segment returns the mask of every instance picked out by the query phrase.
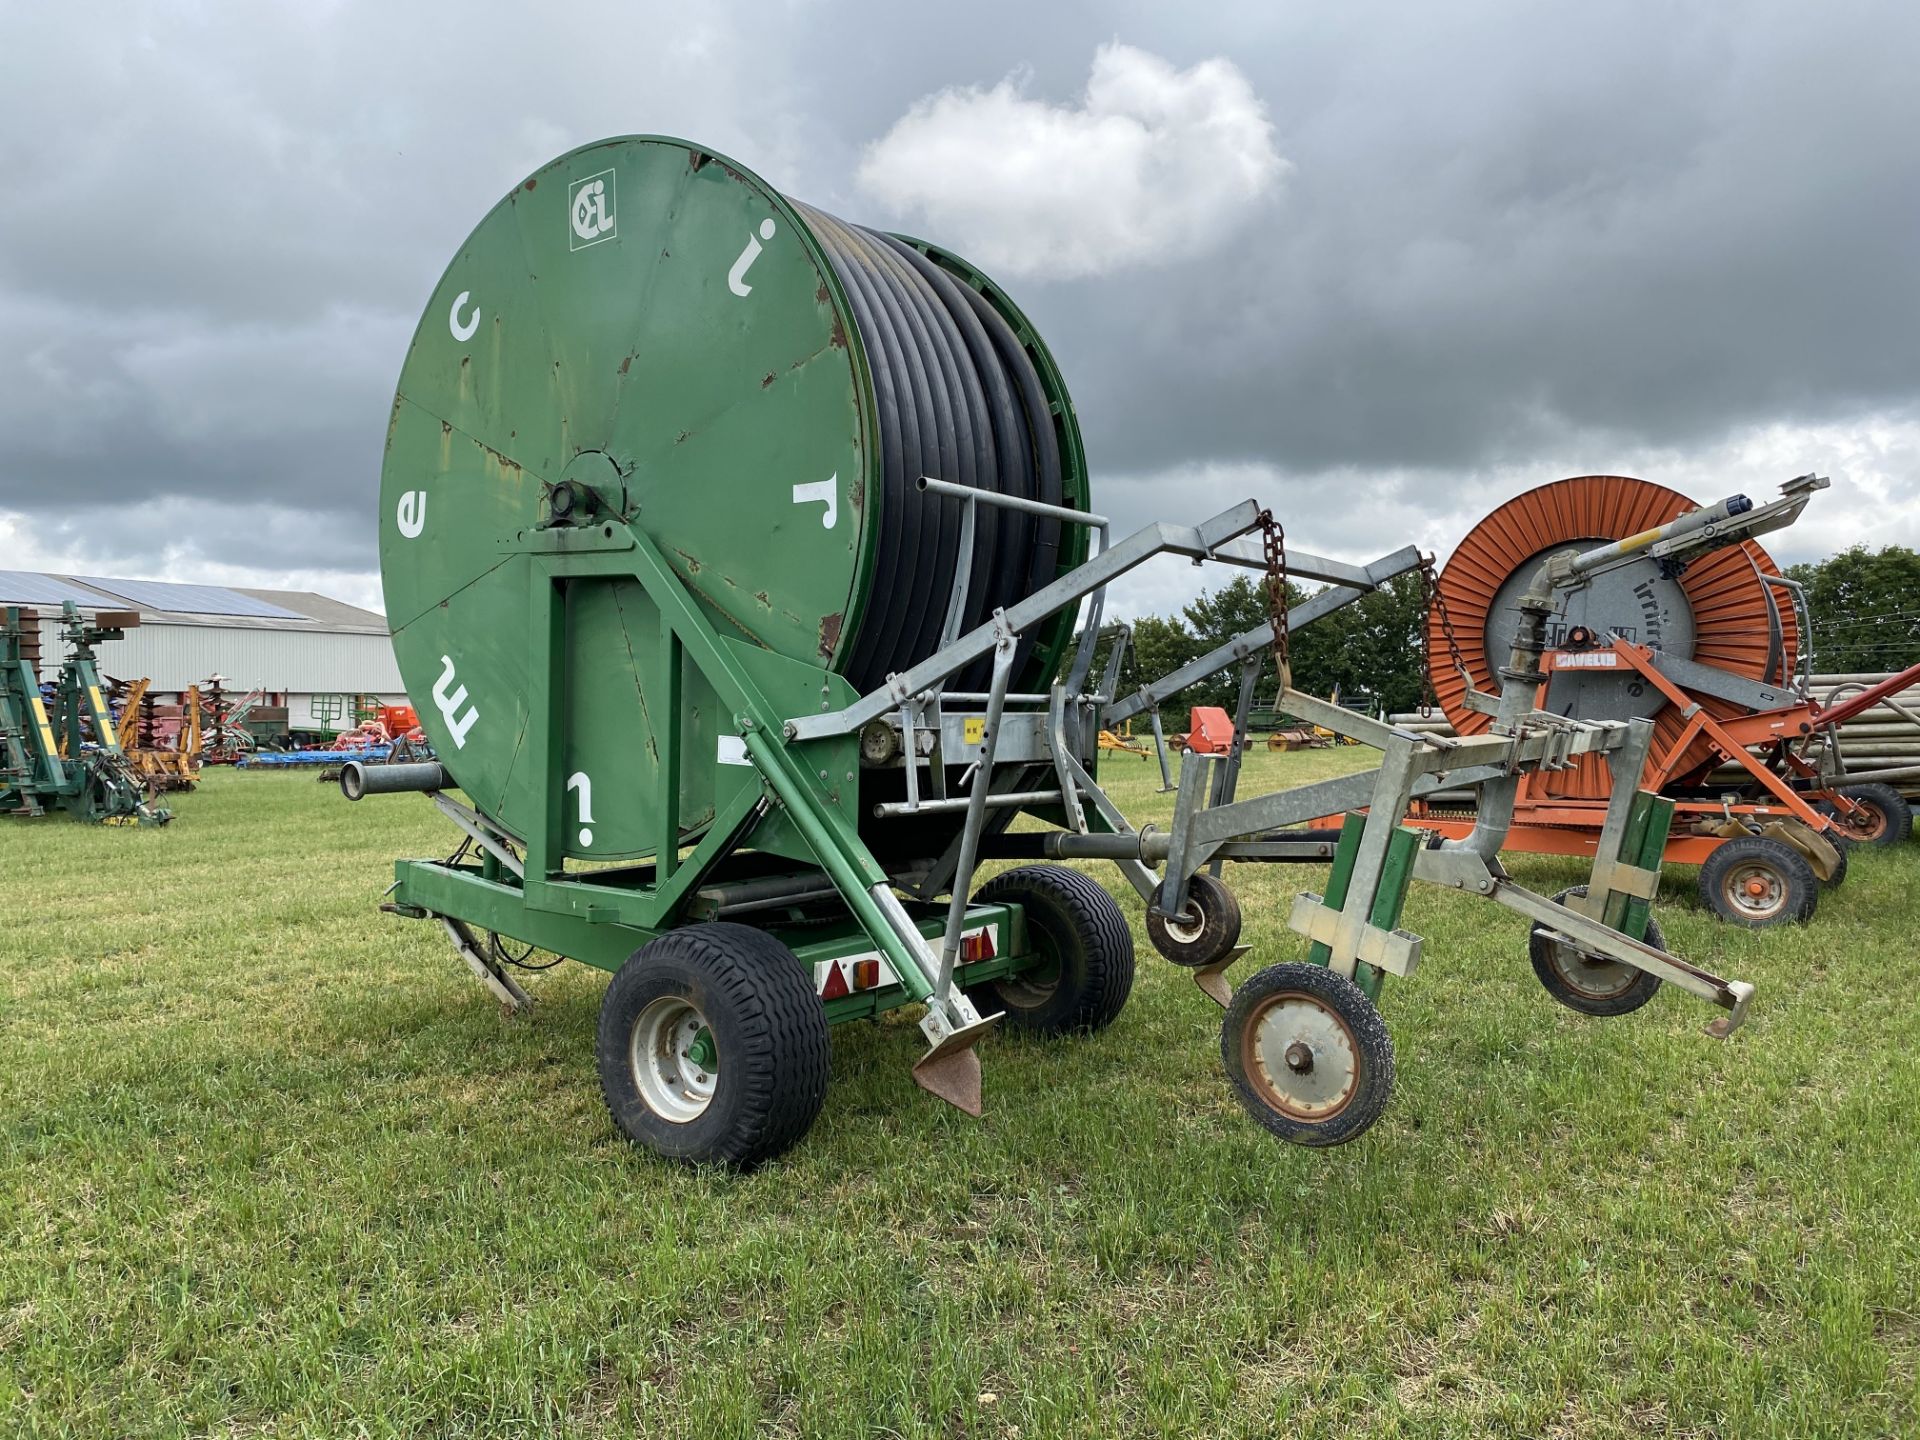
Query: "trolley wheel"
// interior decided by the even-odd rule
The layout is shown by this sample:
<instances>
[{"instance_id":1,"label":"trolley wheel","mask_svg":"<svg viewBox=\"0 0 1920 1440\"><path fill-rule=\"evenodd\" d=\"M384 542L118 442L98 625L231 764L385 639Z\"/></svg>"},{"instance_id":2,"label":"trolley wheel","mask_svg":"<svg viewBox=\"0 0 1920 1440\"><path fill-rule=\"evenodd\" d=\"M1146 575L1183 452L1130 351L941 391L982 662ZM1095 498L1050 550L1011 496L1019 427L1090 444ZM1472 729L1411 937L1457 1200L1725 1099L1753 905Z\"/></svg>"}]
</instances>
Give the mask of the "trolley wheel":
<instances>
[{"instance_id":1,"label":"trolley wheel","mask_svg":"<svg viewBox=\"0 0 1920 1440\"><path fill-rule=\"evenodd\" d=\"M1700 869L1699 884L1705 903L1722 919L1754 930L1784 923L1804 923L1812 918L1817 905L1819 886L1809 861L1790 845L1768 837L1744 836L1728 840L1717 846Z\"/></svg>"},{"instance_id":2,"label":"trolley wheel","mask_svg":"<svg viewBox=\"0 0 1920 1440\"><path fill-rule=\"evenodd\" d=\"M1395 1066L1392 1042L1377 1009L1354 982L1319 964L1286 961L1260 970L1235 990L1222 1025L1222 1058L1236 1096L1257 1121L1282 1140L1311 1147L1330 1147L1356 1139L1379 1118L1393 1090Z\"/></svg>"},{"instance_id":3,"label":"trolley wheel","mask_svg":"<svg viewBox=\"0 0 1920 1440\"><path fill-rule=\"evenodd\" d=\"M1842 815L1828 802L1817 807L1833 819L1842 834L1857 843L1875 846L1899 844L1911 837L1913 830L1913 813L1903 795L1891 785L1873 782L1841 787L1837 793L1862 808L1851 815Z\"/></svg>"},{"instance_id":4,"label":"trolley wheel","mask_svg":"<svg viewBox=\"0 0 1920 1440\"><path fill-rule=\"evenodd\" d=\"M1003 1010L1006 1025L1033 1033L1051 1035L1100 1030L1117 1018L1130 995L1135 969L1132 934L1122 911L1105 889L1087 875L1063 866L1037 865L1014 869L994 878L973 897L976 904L1020 904L1024 913L1028 943L1041 958L1036 967L986 982L966 992L983 1011Z\"/></svg>"},{"instance_id":5,"label":"trolley wheel","mask_svg":"<svg viewBox=\"0 0 1920 1440\"><path fill-rule=\"evenodd\" d=\"M775 1157L803 1137L822 1108L828 1077L829 1040L826 1016L805 969L786 946L762 931L736 924L710 922L667 932L638 949L615 975L603 1000L597 1034L598 1069L605 1101L616 1124L630 1139L668 1159L747 1170Z\"/></svg>"},{"instance_id":6,"label":"trolley wheel","mask_svg":"<svg viewBox=\"0 0 1920 1440\"><path fill-rule=\"evenodd\" d=\"M1662 983L1659 977L1619 961L1578 948L1540 921L1533 924L1529 938L1529 955L1534 973L1554 1000L1582 1014L1600 1017L1623 1015L1643 1007L1654 997ZM1643 939L1647 945L1665 951L1664 937L1656 919L1649 914ZM1554 897L1555 904L1565 905L1569 899L1586 895L1586 885L1565 889Z\"/></svg>"},{"instance_id":7,"label":"trolley wheel","mask_svg":"<svg viewBox=\"0 0 1920 1440\"><path fill-rule=\"evenodd\" d=\"M1224 957L1238 941L1242 927L1242 915L1238 899L1222 881L1202 870L1191 878L1181 914L1171 917L1148 913L1146 926L1150 940L1162 956L1180 966L1191 968L1205 967Z\"/></svg>"}]
</instances>

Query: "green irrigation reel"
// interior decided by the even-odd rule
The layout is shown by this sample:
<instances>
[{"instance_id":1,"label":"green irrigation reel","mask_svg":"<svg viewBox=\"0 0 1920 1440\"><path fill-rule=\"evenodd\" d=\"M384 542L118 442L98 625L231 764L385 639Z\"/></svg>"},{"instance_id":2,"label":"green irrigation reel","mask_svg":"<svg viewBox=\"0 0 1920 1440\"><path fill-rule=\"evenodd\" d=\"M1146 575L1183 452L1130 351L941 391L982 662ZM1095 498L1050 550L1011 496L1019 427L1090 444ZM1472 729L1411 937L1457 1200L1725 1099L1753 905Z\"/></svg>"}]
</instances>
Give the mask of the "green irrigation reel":
<instances>
[{"instance_id":1,"label":"green irrigation reel","mask_svg":"<svg viewBox=\"0 0 1920 1440\"><path fill-rule=\"evenodd\" d=\"M1220 865L1335 861L1345 893L1302 897L1290 922L1337 985L1292 983L1224 1045L1242 1099L1288 1137L1322 1144L1358 1135L1391 1088L1391 1051L1373 1008L1383 975L1411 972L1419 941L1396 927L1400 896L1416 874L1503 902L1591 952L1676 982L1741 1016L1748 992L1507 881L1488 850L1415 848L1395 819L1425 784L1499 784L1531 767L1639 743L1633 727L1540 716L1514 686L1505 734L1452 743L1411 736L1285 688L1287 710L1383 749L1381 770L1274 797L1235 798L1253 683L1277 636L1264 626L1197 664L1243 667L1242 706L1227 753L1185 758L1172 833L1136 830L1098 783L1099 732L1174 692L1194 667L1131 697L1115 696L1122 644L1095 668L1106 585L1162 553L1273 571L1273 518L1250 500L1195 524L1161 523L1119 540L1094 508L1072 399L1040 336L994 281L944 248L850 225L785 197L728 159L680 140L632 136L574 150L523 180L477 226L440 281L410 348L392 410L380 505L381 560L395 653L438 761L344 771L348 795L424 790L463 834L450 860L399 862L389 910L442 925L462 957L505 1004L527 1003L514 971L538 950L612 971L597 1041L602 1089L621 1129L661 1155L747 1166L779 1153L812 1125L825 1095L828 1025L902 1006L922 1007L918 1083L973 1114L983 1106L978 1042L998 1024L1048 1034L1101 1030L1121 1013L1134 977L1133 933L1109 892L1061 861L1111 860L1148 911L1156 943L1220 1001L1236 1000L1224 972L1244 951ZM1288 549L1285 573L1328 586L1278 625L1280 637L1421 563L1404 547L1362 567ZM1600 906L1646 873L1613 855L1590 887ZM1349 836L1303 833L1306 818L1364 807ZM1324 1091L1345 1072L1370 1098L1328 1117ZM977 885L981 861L1035 861ZM1054 828L1012 831L1022 814Z\"/></svg>"}]
</instances>

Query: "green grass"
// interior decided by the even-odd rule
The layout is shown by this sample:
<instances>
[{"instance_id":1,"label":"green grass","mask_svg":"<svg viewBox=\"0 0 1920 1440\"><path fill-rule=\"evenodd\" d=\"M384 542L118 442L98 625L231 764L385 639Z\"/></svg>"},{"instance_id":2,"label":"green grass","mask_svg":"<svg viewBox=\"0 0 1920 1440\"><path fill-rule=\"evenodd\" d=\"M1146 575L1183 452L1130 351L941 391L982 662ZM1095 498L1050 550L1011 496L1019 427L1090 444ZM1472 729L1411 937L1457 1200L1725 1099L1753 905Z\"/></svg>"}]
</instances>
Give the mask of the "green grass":
<instances>
[{"instance_id":1,"label":"green grass","mask_svg":"<svg viewBox=\"0 0 1920 1440\"><path fill-rule=\"evenodd\" d=\"M1359 1144L1322 1154L1278 1146L1238 1110L1219 1071L1217 1010L1144 944L1133 1002L1108 1033L1067 1043L989 1042L986 1118L971 1122L912 1086L917 1034L906 1016L834 1032L834 1086L812 1135L782 1162L746 1180L668 1168L617 1139L599 1099L591 1051L601 975L573 965L533 979L537 1013L505 1020L433 928L376 911L394 856L445 852L452 833L422 799L388 796L351 807L309 777L218 774L179 802L167 831L111 831L56 821L0 827L0 1435L1078 1435L1721 1436L1913 1435L1920 1426L1920 968L1912 943L1920 850L1861 853L1810 929L1749 935L1716 925L1693 903L1691 870L1669 876L1660 914L1676 951L1760 986L1751 1023L1724 1045L1699 1033L1717 1011L1671 990L1630 1018L1590 1021L1553 1005L1526 966L1524 921L1496 908L1417 887L1404 923L1428 936L1423 969L1384 995L1401 1081L1385 1119ZM1237 870L1256 965L1302 953L1282 924L1288 897L1324 870ZM1138 819L1166 816L1152 765L1116 756L1106 770ZM1259 757L1241 793L1348 765L1351 754ZM1517 858L1518 879L1550 892L1578 878L1568 864Z\"/></svg>"}]
</instances>

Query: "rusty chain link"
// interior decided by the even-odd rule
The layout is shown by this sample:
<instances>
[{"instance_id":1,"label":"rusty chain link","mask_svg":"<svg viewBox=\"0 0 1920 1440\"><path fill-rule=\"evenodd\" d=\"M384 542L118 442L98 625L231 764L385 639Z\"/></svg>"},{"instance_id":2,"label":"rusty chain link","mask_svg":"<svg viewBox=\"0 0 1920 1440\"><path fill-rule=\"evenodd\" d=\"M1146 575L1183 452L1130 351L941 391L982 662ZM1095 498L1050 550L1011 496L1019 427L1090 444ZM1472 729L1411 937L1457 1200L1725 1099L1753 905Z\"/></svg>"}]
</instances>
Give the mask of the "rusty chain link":
<instances>
[{"instance_id":1,"label":"rusty chain link","mask_svg":"<svg viewBox=\"0 0 1920 1440\"><path fill-rule=\"evenodd\" d=\"M1420 711L1423 718L1429 717L1436 700L1432 679L1433 665L1431 617L1437 609L1450 661L1468 688L1472 688L1471 677L1458 642L1453 623L1430 556L1423 556L1419 570L1422 586L1420 621L1421 639L1424 657Z\"/></svg>"},{"instance_id":2,"label":"rusty chain link","mask_svg":"<svg viewBox=\"0 0 1920 1440\"><path fill-rule=\"evenodd\" d=\"M1284 527L1269 510L1262 510L1257 522L1262 532L1267 575L1268 607L1280 685L1283 690L1291 686L1289 615Z\"/></svg>"}]
</instances>

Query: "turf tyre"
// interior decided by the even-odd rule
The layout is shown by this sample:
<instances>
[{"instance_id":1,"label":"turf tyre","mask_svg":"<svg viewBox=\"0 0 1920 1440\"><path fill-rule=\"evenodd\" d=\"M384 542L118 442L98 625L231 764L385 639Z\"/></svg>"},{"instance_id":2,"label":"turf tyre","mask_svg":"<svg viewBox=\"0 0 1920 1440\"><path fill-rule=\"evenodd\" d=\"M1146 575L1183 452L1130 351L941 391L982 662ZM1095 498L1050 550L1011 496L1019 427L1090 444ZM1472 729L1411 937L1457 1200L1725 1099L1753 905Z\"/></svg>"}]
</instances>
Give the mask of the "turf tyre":
<instances>
[{"instance_id":1,"label":"turf tyre","mask_svg":"<svg viewBox=\"0 0 1920 1440\"><path fill-rule=\"evenodd\" d=\"M1130 994L1136 969L1132 933L1119 906L1103 887L1082 872L1061 866L1037 865L1016 868L992 879L973 896L976 904L1018 904L1023 910L1028 941L1044 958L1033 970L985 982L966 991L982 1012L1004 1011L1003 1025L1037 1035L1088 1033L1107 1027L1122 1011Z\"/></svg>"},{"instance_id":2,"label":"turf tyre","mask_svg":"<svg viewBox=\"0 0 1920 1440\"><path fill-rule=\"evenodd\" d=\"M1807 858L1789 844L1768 837L1750 835L1730 839L1717 846L1699 870L1699 887L1704 902L1721 920L1750 929L1762 929L1789 923L1805 923L1812 918L1818 905L1819 883ZM1759 886L1765 893L1752 893Z\"/></svg>"},{"instance_id":3,"label":"turf tyre","mask_svg":"<svg viewBox=\"0 0 1920 1440\"><path fill-rule=\"evenodd\" d=\"M596 1047L601 1089L614 1122L633 1142L670 1160L747 1171L781 1154L805 1136L822 1108L827 1086L830 1045L826 1015L805 968L788 948L767 933L739 924L708 923L670 931L636 950L610 983L601 1006ZM675 1119L648 1098L635 1038L647 1016L671 1001L689 1005L705 1020L717 1058L709 1096L699 1114Z\"/></svg>"},{"instance_id":4,"label":"turf tyre","mask_svg":"<svg viewBox=\"0 0 1920 1440\"><path fill-rule=\"evenodd\" d=\"M1856 843L1874 846L1900 845L1911 837L1913 830L1913 814L1903 795L1891 785L1874 782L1866 782L1842 787L1838 793L1866 809L1871 818L1857 824L1849 817L1842 818L1829 802L1819 805L1821 812L1833 817L1841 833Z\"/></svg>"}]
</instances>

